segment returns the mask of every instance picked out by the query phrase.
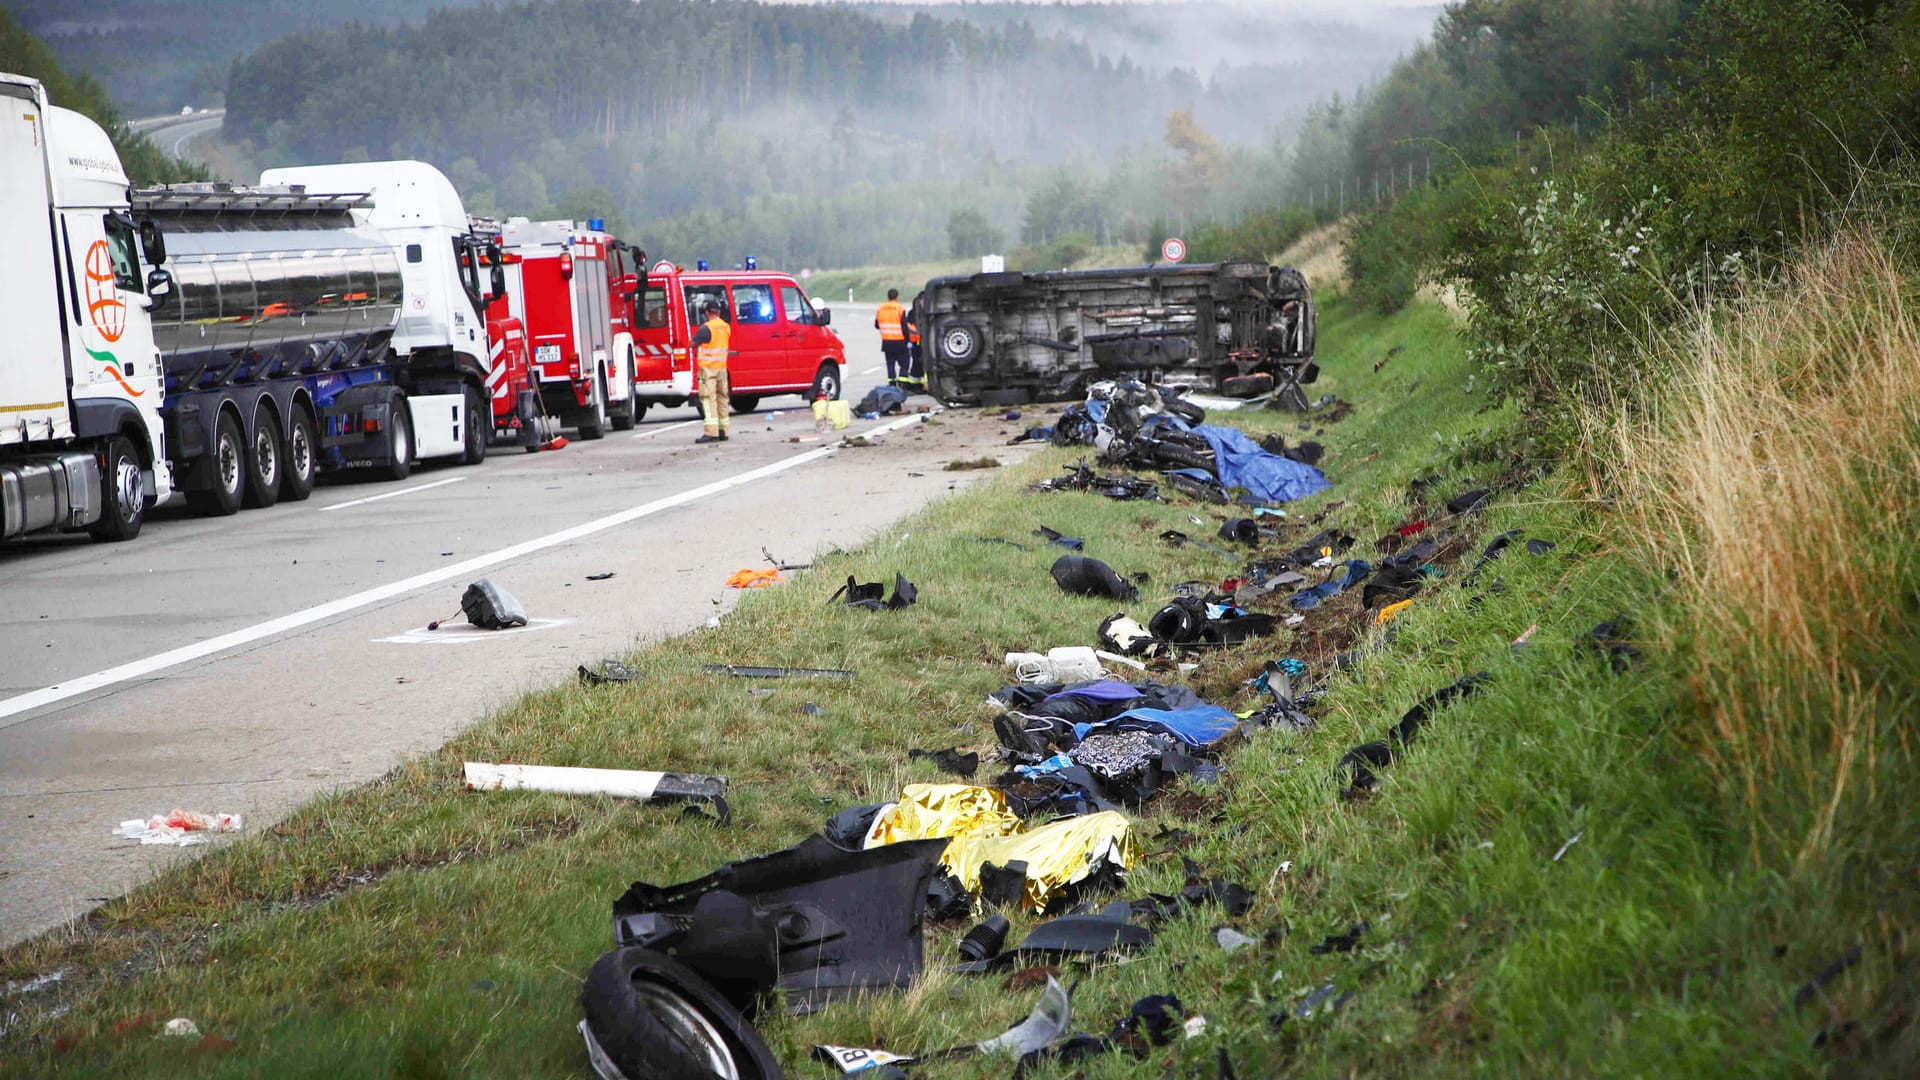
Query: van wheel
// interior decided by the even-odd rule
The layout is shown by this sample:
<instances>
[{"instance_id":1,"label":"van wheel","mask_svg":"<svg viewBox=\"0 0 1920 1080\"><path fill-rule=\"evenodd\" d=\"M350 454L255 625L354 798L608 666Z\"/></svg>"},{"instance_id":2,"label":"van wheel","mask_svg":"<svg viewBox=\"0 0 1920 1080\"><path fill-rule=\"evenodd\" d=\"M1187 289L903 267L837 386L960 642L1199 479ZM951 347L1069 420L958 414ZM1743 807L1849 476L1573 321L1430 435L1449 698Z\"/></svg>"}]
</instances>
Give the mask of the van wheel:
<instances>
[{"instance_id":1,"label":"van wheel","mask_svg":"<svg viewBox=\"0 0 1920 1080\"><path fill-rule=\"evenodd\" d=\"M823 395L829 400L841 400L842 392L840 366L829 361L822 363L816 372L808 400L819 400Z\"/></svg>"},{"instance_id":2,"label":"van wheel","mask_svg":"<svg viewBox=\"0 0 1920 1080\"><path fill-rule=\"evenodd\" d=\"M101 541L122 541L136 538L144 521L145 503L142 471L131 442L124 436L114 436L106 443L102 481L104 501L100 520L88 528L89 536Z\"/></svg>"},{"instance_id":3,"label":"van wheel","mask_svg":"<svg viewBox=\"0 0 1920 1080\"><path fill-rule=\"evenodd\" d=\"M607 391L604 376L596 376L593 393L593 399L589 406L590 413L589 418L579 423L578 432L582 439L589 441L603 438L608 424Z\"/></svg>"},{"instance_id":4,"label":"van wheel","mask_svg":"<svg viewBox=\"0 0 1920 1080\"><path fill-rule=\"evenodd\" d=\"M592 967L580 991L585 1026L611 1064L630 1080L672 1080L700 1077L772 1080L783 1075L778 1060L754 1029L716 989L682 964L653 950L630 947L603 955Z\"/></svg>"},{"instance_id":5,"label":"van wheel","mask_svg":"<svg viewBox=\"0 0 1920 1080\"><path fill-rule=\"evenodd\" d=\"M232 413L223 411L216 425L215 437L208 461L213 483L211 487L187 492L190 510L201 516L230 516L240 509L247 476L247 447L239 421Z\"/></svg>"},{"instance_id":6,"label":"van wheel","mask_svg":"<svg viewBox=\"0 0 1920 1080\"><path fill-rule=\"evenodd\" d=\"M492 414L491 403L476 388L469 386L464 389L466 417L462 463L468 465L476 465L484 461L492 433Z\"/></svg>"},{"instance_id":7,"label":"van wheel","mask_svg":"<svg viewBox=\"0 0 1920 1080\"><path fill-rule=\"evenodd\" d=\"M979 357L984 343L984 333L981 327L972 324L956 323L943 328L938 338L938 358L956 366L969 364Z\"/></svg>"},{"instance_id":8,"label":"van wheel","mask_svg":"<svg viewBox=\"0 0 1920 1080\"><path fill-rule=\"evenodd\" d=\"M249 452L247 456L247 475L244 505L250 508L269 508L278 501L282 466L281 448L282 444L279 426L272 416L263 412L259 417L249 442Z\"/></svg>"},{"instance_id":9,"label":"van wheel","mask_svg":"<svg viewBox=\"0 0 1920 1080\"><path fill-rule=\"evenodd\" d=\"M291 502L302 501L309 497L314 487L317 465L318 437L313 419L305 408L295 404L282 458L280 500Z\"/></svg>"},{"instance_id":10,"label":"van wheel","mask_svg":"<svg viewBox=\"0 0 1920 1080\"><path fill-rule=\"evenodd\" d=\"M409 410L405 394L396 388L390 392L388 399L388 428L390 460L384 471L386 478L396 481L403 480L410 476L414 451Z\"/></svg>"},{"instance_id":11,"label":"van wheel","mask_svg":"<svg viewBox=\"0 0 1920 1080\"><path fill-rule=\"evenodd\" d=\"M759 396L734 396L730 398L731 413L749 413L755 410L760 402Z\"/></svg>"}]
</instances>

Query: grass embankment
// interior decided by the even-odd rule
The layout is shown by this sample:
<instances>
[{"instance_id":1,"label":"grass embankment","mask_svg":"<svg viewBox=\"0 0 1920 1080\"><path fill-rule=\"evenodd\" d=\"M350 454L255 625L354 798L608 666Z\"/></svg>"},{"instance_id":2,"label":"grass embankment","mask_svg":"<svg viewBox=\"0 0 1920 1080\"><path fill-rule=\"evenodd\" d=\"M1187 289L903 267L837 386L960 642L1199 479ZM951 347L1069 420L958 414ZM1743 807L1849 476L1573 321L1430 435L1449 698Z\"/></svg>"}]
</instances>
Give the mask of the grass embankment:
<instances>
[{"instance_id":1,"label":"grass embankment","mask_svg":"<svg viewBox=\"0 0 1920 1080\"><path fill-rule=\"evenodd\" d=\"M1171 795L1147 806L1139 833L1150 856L1122 895L1176 891L1183 854L1256 895L1248 915L1232 920L1211 907L1174 919L1134 962L1100 967L1084 976L1075 998L1077 1027L1100 1034L1135 998L1171 992L1211 1022L1200 1039L1179 1041L1141 1061L1116 1053L1078 1066L1089 1077L1210 1076L1224 1046L1239 1073L1660 1074L1817 1069L1836 1046L1850 1049L1906 1004L1879 998L1905 956L1912 920L1914 769L1905 742L1889 732L1911 682L1912 622L1862 642L1836 633L1851 624L1846 604L1909 613L1914 584L1912 458L1834 457L1833 448L1915 445L1913 372L1919 371L1899 285L1855 291L1880 299L1875 331L1854 306L1817 308L1798 293L1778 299L1805 314L1790 330L1767 312L1732 313L1716 339L1752 347L1726 349L1712 379L1681 388L1648 418L1601 431L1631 447L1612 483L1589 498L1583 468L1536 476L1512 413L1485 405L1454 335L1450 317L1431 304L1386 319L1330 302L1321 322L1326 387L1357 407L1321 433L1334 490L1293 508L1288 543L1325 520L1360 538L1356 557L1378 536L1469 487L1506 485L1485 514L1435 525L1456 539L1439 561L1447 571L1386 632L1348 595L1311 613L1298 633L1205 658L1191 680L1215 701L1251 702L1240 682L1270 658L1294 655L1327 682L1318 731L1264 732L1231 751L1218 788ZM930 508L859 552L826 556L810 574L746 598L723 625L635 653L644 684L586 689L565 681L490 718L380 782L315 804L104 908L75 933L50 936L0 957L0 977L67 971L67 982L4 1006L26 1015L3 1045L11 1073L58 1069L87 1075L578 1075L586 1069L574 1028L581 974L609 946L608 904L632 880L682 881L731 860L795 843L843 805L888 800L904 782L944 779L907 747L991 746L991 715L980 699L1002 683L1001 654L1088 640L1115 604L1063 596L1045 575L1055 553L1028 532L1042 523L1088 541L1088 553L1153 579L1133 613L1143 619L1182 580L1225 577L1238 562L1198 548L1168 549L1157 534L1218 512L1178 498L1172 506L1023 488L1078 455L1059 450L1003 472L976 491ZM803 1058L812 1042L883 1046L906 1054L968 1043L1025 1016L1033 992L931 970L911 992L803 1020L770 1020L763 1031L795 1076L829 1075ZM470 794L459 789L461 759L676 768L734 778L736 824L726 830L683 818L674 809L524 793ZM1351 799L1334 764L1351 746L1379 738L1415 700L1471 671L1492 680L1476 695L1434 714L1379 788ZM1732 493L1772 491L1765 476L1816 479L1845 488L1822 512L1839 516L1788 520L1786 501L1731 522L1704 512ZM1819 641L1834 643L1811 662L1743 652L1782 607L1761 599L1797 601ZM920 585L921 601L901 613L867 613L824 606L846 574L888 582L896 570ZM708 662L851 668L853 683L770 684L774 693L697 672ZM1899 394L1844 438L1804 438L1869 387ZM1784 413L1743 402L1797 377L1799 390L1842 384L1823 410ZM1581 645L1583 634L1628 612L1639 657L1619 665ZM1490 536L1512 528L1558 545L1539 557L1517 544L1476 576L1469 571ZM206 1047L155 1040L150 1017L190 1016L219 1039ZM1792 725L1754 744L1718 734L1737 725L1722 709ZM959 1061L923 1069L927 1077L1004 1077L1006 1062ZM1811 554L1828 573L1727 578ZM1232 417L1254 430L1305 436L1294 419L1264 412ZM1262 944L1228 955L1211 930L1230 921ZM930 933L928 955L945 959L964 925ZM1886 362L1866 365L1840 342L1874 342ZM1745 386L1734 416L1725 399L1686 387ZM1818 344L1818 379L1786 351ZM1355 948L1315 948L1365 921ZM1193 834L1173 851L1154 838L1163 825ZM1335 989L1306 1017L1293 1015L1318 987ZM1408 481L1437 475L1426 499L1408 496ZM991 535L1037 545L1031 552L975 539ZM1333 656L1352 648L1364 657L1346 671Z\"/></svg>"}]
</instances>

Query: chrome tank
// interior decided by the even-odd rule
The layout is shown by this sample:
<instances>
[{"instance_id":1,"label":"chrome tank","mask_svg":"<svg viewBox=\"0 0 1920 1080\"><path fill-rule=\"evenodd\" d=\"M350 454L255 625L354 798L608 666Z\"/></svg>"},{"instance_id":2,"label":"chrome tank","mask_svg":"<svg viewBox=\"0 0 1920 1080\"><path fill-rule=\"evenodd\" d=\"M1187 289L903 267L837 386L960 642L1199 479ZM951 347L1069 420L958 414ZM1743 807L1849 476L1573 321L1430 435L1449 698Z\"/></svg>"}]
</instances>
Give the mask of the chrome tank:
<instances>
[{"instance_id":1,"label":"chrome tank","mask_svg":"<svg viewBox=\"0 0 1920 1080\"><path fill-rule=\"evenodd\" d=\"M389 240L357 220L353 210L369 205L364 195L310 195L298 188L233 188L223 185L182 185L134 192L134 216L157 225L164 235L167 268L174 281L173 293L154 304L151 314L156 345L162 356L170 393L221 384L317 373L384 360L403 300L400 268Z\"/></svg>"}]
</instances>

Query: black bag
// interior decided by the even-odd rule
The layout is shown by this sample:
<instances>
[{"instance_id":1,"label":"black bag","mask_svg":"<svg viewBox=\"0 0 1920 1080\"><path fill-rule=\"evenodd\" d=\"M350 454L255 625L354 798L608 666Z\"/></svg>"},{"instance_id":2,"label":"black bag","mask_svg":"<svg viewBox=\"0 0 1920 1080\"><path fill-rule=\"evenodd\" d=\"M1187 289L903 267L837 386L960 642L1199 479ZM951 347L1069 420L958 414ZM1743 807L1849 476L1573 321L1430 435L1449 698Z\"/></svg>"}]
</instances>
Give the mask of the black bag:
<instances>
[{"instance_id":1,"label":"black bag","mask_svg":"<svg viewBox=\"0 0 1920 1080\"><path fill-rule=\"evenodd\" d=\"M469 585L464 594L461 603L462 611L472 625L491 630L528 625L528 616L516 598L484 578Z\"/></svg>"}]
</instances>

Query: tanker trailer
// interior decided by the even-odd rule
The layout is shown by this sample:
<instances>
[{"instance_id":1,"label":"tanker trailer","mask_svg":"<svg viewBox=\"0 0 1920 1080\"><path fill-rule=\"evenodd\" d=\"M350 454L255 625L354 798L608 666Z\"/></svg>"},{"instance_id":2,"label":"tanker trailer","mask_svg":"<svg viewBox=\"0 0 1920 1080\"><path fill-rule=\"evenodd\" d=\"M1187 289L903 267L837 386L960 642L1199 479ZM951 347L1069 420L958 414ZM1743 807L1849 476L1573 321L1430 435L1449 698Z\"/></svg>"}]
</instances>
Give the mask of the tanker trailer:
<instances>
[{"instance_id":1,"label":"tanker trailer","mask_svg":"<svg viewBox=\"0 0 1920 1080\"><path fill-rule=\"evenodd\" d=\"M302 188L195 184L134 191L133 215L146 231L161 236L174 290L151 307L150 318L164 378L163 420L176 483L197 513L216 515L308 497L319 472L366 467L395 480L407 477L416 458L464 453L466 397L461 393L408 395L391 344L404 298L399 264L390 241L356 216L371 205L366 194L312 194Z\"/></svg>"}]
</instances>

